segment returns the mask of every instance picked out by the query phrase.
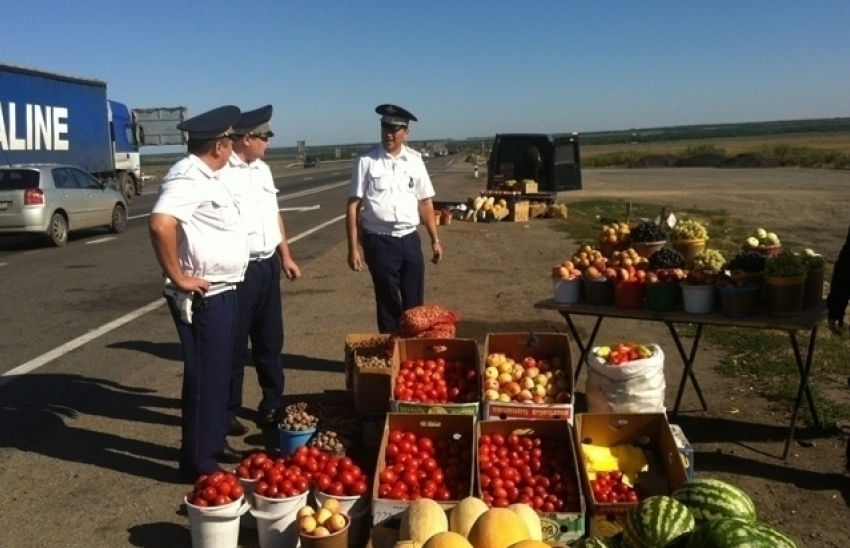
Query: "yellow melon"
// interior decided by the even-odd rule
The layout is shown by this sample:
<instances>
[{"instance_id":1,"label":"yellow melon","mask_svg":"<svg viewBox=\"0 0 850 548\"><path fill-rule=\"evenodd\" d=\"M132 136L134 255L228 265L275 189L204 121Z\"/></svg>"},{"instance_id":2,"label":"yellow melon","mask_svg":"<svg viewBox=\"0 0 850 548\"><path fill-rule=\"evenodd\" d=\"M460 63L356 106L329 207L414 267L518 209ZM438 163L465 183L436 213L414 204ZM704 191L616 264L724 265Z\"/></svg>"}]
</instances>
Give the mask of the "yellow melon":
<instances>
[{"instance_id":1,"label":"yellow melon","mask_svg":"<svg viewBox=\"0 0 850 548\"><path fill-rule=\"evenodd\" d=\"M531 540L542 541L542 527L539 516L533 508L527 504L523 503L515 503L508 506L508 508L518 514L526 524Z\"/></svg>"},{"instance_id":2,"label":"yellow melon","mask_svg":"<svg viewBox=\"0 0 850 548\"><path fill-rule=\"evenodd\" d=\"M480 499L476 497L470 496L463 499L450 511L449 518L449 531L457 533L465 538L468 537L469 531L477 518L482 514L487 511L489 507Z\"/></svg>"},{"instance_id":3,"label":"yellow melon","mask_svg":"<svg viewBox=\"0 0 850 548\"><path fill-rule=\"evenodd\" d=\"M468 540L476 548L505 548L524 540L530 540L530 535L527 526L517 513L506 508L491 508L479 516L470 530Z\"/></svg>"},{"instance_id":4,"label":"yellow melon","mask_svg":"<svg viewBox=\"0 0 850 548\"><path fill-rule=\"evenodd\" d=\"M507 548L553 548L548 544L541 540L526 540L513 544Z\"/></svg>"},{"instance_id":5,"label":"yellow melon","mask_svg":"<svg viewBox=\"0 0 850 548\"><path fill-rule=\"evenodd\" d=\"M448 519L446 513L438 503L430 499L419 499L409 503L408 508L402 513L399 528L399 540L409 540L420 543L424 543L432 536L438 533L448 531Z\"/></svg>"},{"instance_id":6,"label":"yellow melon","mask_svg":"<svg viewBox=\"0 0 850 548\"><path fill-rule=\"evenodd\" d=\"M438 533L430 538L428 540L423 546L422 548L474 548L467 539L455 532L448 531L446 532Z\"/></svg>"}]
</instances>

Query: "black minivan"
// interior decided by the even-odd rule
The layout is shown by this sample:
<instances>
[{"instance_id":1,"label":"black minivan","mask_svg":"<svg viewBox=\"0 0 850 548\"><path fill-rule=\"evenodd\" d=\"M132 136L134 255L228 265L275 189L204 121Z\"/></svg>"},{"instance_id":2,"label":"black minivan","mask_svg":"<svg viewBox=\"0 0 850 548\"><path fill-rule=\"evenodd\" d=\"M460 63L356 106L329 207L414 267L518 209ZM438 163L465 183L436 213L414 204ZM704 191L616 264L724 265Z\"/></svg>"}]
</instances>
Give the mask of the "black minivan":
<instances>
[{"instance_id":1,"label":"black minivan","mask_svg":"<svg viewBox=\"0 0 850 548\"><path fill-rule=\"evenodd\" d=\"M314 156L310 156L305 158L303 166L305 168L318 168L320 165L320 161L318 157Z\"/></svg>"},{"instance_id":2,"label":"black minivan","mask_svg":"<svg viewBox=\"0 0 850 548\"><path fill-rule=\"evenodd\" d=\"M578 190L582 188L579 148L579 139L576 133L556 137L546 134L507 133L496 135L492 147L488 164L487 188L491 190L499 188L504 181L530 179L536 181L540 192L553 192L569 190Z\"/></svg>"}]
</instances>

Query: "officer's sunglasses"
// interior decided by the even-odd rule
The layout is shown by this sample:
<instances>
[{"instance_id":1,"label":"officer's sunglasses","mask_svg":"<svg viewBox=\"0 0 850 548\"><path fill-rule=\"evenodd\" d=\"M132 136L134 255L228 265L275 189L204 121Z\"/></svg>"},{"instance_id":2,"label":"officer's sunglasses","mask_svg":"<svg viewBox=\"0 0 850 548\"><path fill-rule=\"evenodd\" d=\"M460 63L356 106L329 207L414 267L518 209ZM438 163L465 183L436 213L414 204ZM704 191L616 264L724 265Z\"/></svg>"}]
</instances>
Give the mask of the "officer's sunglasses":
<instances>
[{"instance_id":1,"label":"officer's sunglasses","mask_svg":"<svg viewBox=\"0 0 850 548\"><path fill-rule=\"evenodd\" d=\"M270 137L266 134L249 134L249 136L263 141L268 143L269 138Z\"/></svg>"},{"instance_id":2,"label":"officer's sunglasses","mask_svg":"<svg viewBox=\"0 0 850 548\"><path fill-rule=\"evenodd\" d=\"M394 133L405 128L402 126L382 123L381 125L382 131L390 133Z\"/></svg>"}]
</instances>

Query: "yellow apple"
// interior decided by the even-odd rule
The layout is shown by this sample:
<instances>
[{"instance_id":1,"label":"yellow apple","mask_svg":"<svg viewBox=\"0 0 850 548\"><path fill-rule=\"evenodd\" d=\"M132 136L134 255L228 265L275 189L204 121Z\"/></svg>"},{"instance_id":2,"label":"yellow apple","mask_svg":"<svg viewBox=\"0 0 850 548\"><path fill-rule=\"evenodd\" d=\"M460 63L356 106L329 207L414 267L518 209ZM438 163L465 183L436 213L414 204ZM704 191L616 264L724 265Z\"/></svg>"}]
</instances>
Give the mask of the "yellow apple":
<instances>
[{"instance_id":1,"label":"yellow apple","mask_svg":"<svg viewBox=\"0 0 850 548\"><path fill-rule=\"evenodd\" d=\"M487 366L485 369L484 374L485 378L490 379L495 379L499 376L499 371L497 367L493 366Z\"/></svg>"},{"instance_id":2,"label":"yellow apple","mask_svg":"<svg viewBox=\"0 0 850 548\"><path fill-rule=\"evenodd\" d=\"M323 507L318 510L314 516L315 519L318 525L322 526L333 513L332 511L328 509Z\"/></svg>"},{"instance_id":3,"label":"yellow apple","mask_svg":"<svg viewBox=\"0 0 850 548\"><path fill-rule=\"evenodd\" d=\"M305 533L310 534L314 532L317 527L317 523L315 519L312 515L301 516L299 523L300 530Z\"/></svg>"},{"instance_id":4,"label":"yellow apple","mask_svg":"<svg viewBox=\"0 0 850 548\"><path fill-rule=\"evenodd\" d=\"M344 515L340 513L336 513L328 519L326 525L328 530L332 533L338 532L345 528L346 524L346 519Z\"/></svg>"}]
</instances>

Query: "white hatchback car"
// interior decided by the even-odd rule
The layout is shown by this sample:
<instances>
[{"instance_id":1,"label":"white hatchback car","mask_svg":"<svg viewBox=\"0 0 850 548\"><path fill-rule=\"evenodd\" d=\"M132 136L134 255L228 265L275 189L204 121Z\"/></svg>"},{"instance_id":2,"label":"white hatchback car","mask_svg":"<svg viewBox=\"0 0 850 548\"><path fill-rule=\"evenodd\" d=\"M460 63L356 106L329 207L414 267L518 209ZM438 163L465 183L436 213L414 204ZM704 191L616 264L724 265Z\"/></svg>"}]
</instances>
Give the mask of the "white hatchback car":
<instances>
[{"instance_id":1,"label":"white hatchback car","mask_svg":"<svg viewBox=\"0 0 850 548\"><path fill-rule=\"evenodd\" d=\"M63 246L67 241L69 231L102 226L117 234L126 228L128 213L127 203L122 195L83 170L73 166L54 164L22 164L9 166L0 166L0 234L29 234L46 236L55 247Z\"/></svg>"}]
</instances>

